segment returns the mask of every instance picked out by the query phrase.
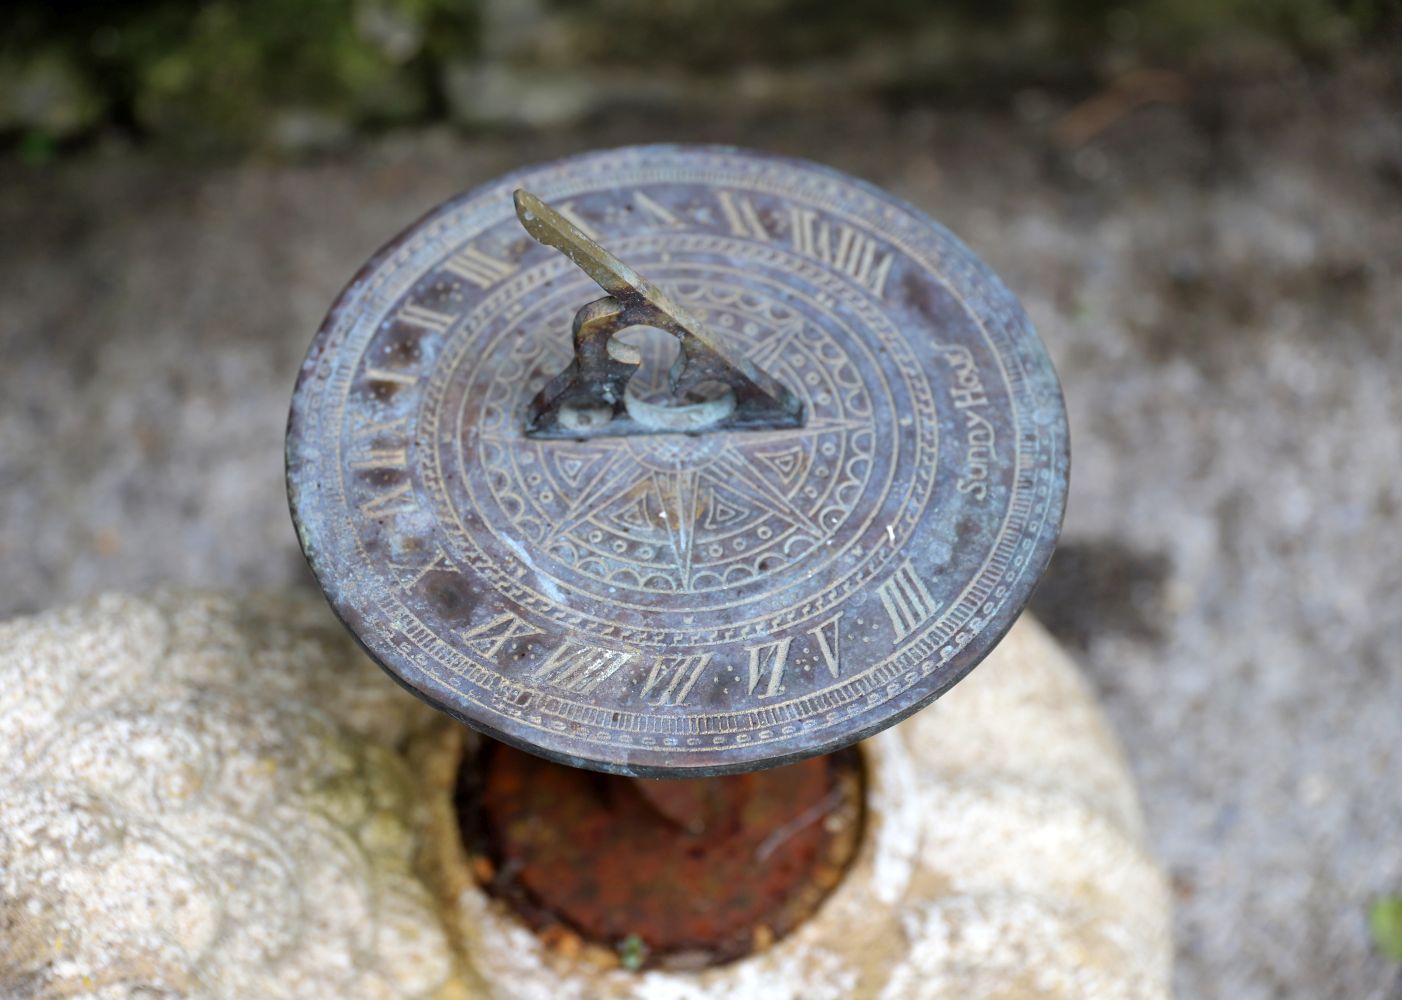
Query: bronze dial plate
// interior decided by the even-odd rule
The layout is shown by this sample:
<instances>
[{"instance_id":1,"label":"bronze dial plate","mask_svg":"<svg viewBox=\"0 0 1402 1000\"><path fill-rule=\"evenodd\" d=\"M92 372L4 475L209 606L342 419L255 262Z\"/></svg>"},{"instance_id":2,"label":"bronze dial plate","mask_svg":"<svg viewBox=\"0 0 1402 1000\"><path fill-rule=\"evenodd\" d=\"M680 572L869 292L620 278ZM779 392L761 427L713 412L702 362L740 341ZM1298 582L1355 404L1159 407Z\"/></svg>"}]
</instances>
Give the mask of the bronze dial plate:
<instances>
[{"instance_id":1,"label":"bronze dial plate","mask_svg":"<svg viewBox=\"0 0 1402 1000\"><path fill-rule=\"evenodd\" d=\"M394 678L444 711L511 744L570 764L630 775L689 776L749 770L836 749L891 725L947 690L991 650L1025 604L1052 551L1064 507L1069 462L1066 418L1055 374L1023 311L1006 287L953 236L920 212L866 184L814 164L724 148L655 146L586 154L504 177L440 206L389 244L356 277L333 306L305 359L292 403L287 450L289 495L303 550L336 612ZM530 401L572 359L571 318L600 290L562 255L531 240L516 218L511 193L526 186L687 308L730 350L750 358L802 399L802 427L550 440L525 436Z\"/></svg>"}]
</instances>

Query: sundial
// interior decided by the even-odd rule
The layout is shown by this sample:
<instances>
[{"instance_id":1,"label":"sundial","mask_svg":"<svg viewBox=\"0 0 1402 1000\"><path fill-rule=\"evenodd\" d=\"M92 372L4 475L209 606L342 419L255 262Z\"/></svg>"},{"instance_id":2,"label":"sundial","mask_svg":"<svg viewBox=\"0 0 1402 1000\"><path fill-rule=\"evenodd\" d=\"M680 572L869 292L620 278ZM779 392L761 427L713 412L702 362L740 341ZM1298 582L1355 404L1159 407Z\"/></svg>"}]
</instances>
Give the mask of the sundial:
<instances>
[{"instance_id":1,"label":"sundial","mask_svg":"<svg viewBox=\"0 0 1402 1000\"><path fill-rule=\"evenodd\" d=\"M507 175L439 206L382 249L341 293L310 348L294 393L287 443L289 496L302 547L332 607L375 659L406 688L465 723L515 747L574 766L641 777L701 776L754 770L840 749L893 724L947 691L991 650L1019 614L1050 557L1065 506L1068 434L1057 378L1021 307L997 277L944 229L914 208L864 183L815 164L726 148L655 146L589 153Z\"/></svg>"}]
</instances>

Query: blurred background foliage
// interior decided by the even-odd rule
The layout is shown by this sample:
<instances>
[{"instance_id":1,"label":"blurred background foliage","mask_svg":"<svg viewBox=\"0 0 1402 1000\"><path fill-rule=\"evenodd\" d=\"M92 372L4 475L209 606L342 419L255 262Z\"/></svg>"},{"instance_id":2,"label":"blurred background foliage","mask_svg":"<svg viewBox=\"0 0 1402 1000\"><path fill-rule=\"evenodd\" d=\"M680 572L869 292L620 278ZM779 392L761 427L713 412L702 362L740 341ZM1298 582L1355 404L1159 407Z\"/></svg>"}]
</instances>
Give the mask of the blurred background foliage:
<instances>
[{"instance_id":1,"label":"blurred background foliage","mask_svg":"<svg viewBox=\"0 0 1402 1000\"><path fill-rule=\"evenodd\" d=\"M742 103L754 107L816 105L835 100L988 97L1028 83L1091 86L1148 65L1202 73L1258 72L1280 64L1327 62L1394 31L1402 0L929 0L347 0L79 0L9 0L0 45L0 148L36 161L82 148L96 137L115 135L187 152L274 150L293 153L334 147L367 130L446 120L471 128L567 123L622 105L664 108Z\"/></svg>"}]
</instances>

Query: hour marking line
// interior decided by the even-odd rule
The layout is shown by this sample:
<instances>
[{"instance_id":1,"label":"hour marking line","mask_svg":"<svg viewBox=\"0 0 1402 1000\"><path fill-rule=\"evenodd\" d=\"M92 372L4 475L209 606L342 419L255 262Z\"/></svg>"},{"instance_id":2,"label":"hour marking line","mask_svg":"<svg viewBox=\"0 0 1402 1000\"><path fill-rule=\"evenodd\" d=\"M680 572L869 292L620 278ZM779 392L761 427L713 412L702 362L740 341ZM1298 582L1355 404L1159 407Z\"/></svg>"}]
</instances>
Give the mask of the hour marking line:
<instances>
[{"instance_id":1,"label":"hour marking line","mask_svg":"<svg viewBox=\"0 0 1402 1000\"><path fill-rule=\"evenodd\" d=\"M676 227L681 225L680 221L673 213L642 191L635 191L634 200L641 209L663 225L669 227Z\"/></svg>"},{"instance_id":2,"label":"hour marking line","mask_svg":"<svg viewBox=\"0 0 1402 1000\"><path fill-rule=\"evenodd\" d=\"M366 368L365 376L369 381L387 382L410 386L414 385L418 380L419 376L413 373L388 369L376 368Z\"/></svg>"},{"instance_id":3,"label":"hour marking line","mask_svg":"<svg viewBox=\"0 0 1402 1000\"><path fill-rule=\"evenodd\" d=\"M876 588L880 600L890 620L899 642L911 635L936 613L938 605L916 572L911 561L907 559L891 576Z\"/></svg>"},{"instance_id":4,"label":"hour marking line","mask_svg":"<svg viewBox=\"0 0 1402 1000\"><path fill-rule=\"evenodd\" d=\"M706 653L681 657L660 656L655 659L639 695L656 706L668 706L683 705L700 676L714 655ZM663 689L664 679L667 685Z\"/></svg>"},{"instance_id":5,"label":"hour marking line","mask_svg":"<svg viewBox=\"0 0 1402 1000\"><path fill-rule=\"evenodd\" d=\"M443 333L450 327L455 320L455 316L433 310L421 305L410 303L403 306L396 315L397 321L410 325L416 326L428 331L436 333Z\"/></svg>"},{"instance_id":6,"label":"hour marking line","mask_svg":"<svg viewBox=\"0 0 1402 1000\"><path fill-rule=\"evenodd\" d=\"M771 238L753 205L745 195L737 195L725 189L716 193L722 210L732 234L768 242Z\"/></svg>"},{"instance_id":7,"label":"hour marking line","mask_svg":"<svg viewBox=\"0 0 1402 1000\"><path fill-rule=\"evenodd\" d=\"M493 257L474 247L467 247L443 261L442 269L462 279L470 282L484 289L510 275L515 270L512 264Z\"/></svg>"}]
</instances>

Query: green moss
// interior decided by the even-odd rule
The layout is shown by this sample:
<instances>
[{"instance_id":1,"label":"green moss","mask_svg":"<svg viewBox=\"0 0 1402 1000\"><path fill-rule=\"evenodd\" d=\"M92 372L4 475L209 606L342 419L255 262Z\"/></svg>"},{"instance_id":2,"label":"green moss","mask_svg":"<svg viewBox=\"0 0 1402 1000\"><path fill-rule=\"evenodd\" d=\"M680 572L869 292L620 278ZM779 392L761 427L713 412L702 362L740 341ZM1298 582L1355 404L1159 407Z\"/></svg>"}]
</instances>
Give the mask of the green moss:
<instances>
[{"instance_id":1,"label":"green moss","mask_svg":"<svg viewBox=\"0 0 1402 1000\"><path fill-rule=\"evenodd\" d=\"M617 946L620 964L625 970L636 971L642 968L648 956L648 949L646 944L640 936L634 933L626 936Z\"/></svg>"},{"instance_id":2,"label":"green moss","mask_svg":"<svg viewBox=\"0 0 1402 1000\"><path fill-rule=\"evenodd\" d=\"M195 5L178 0L147 0L128 4L80 3L60 15L41 2L24 2L0 51L0 65L28 59L25 54L40 41L72 62L79 80L95 87L106 99L108 122L128 126L168 144L192 148L238 148L259 144L276 135L279 116L288 110L343 122L350 129L429 116L434 100L432 59L443 38L463 47L475 45L476 5L452 0L208 0Z\"/></svg>"},{"instance_id":3,"label":"green moss","mask_svg":"<svg viewBox=\"0 0 1402 1000\"><path fill-rule=\"evenodd\" d=\"M96 124L105 112L104 103L81 67L60 47L51 45L31 51L21 58L17 54L0 52L0 129L14 129L55 139L78 134Z\"/></svg>"},{"instance_id":4,"label":"green moss","mask_svg":"<svg viewBox=\"0 0 1402 1000\"><path fill-rule=\"evenodd\" d=\"M493 58L508 59L514 79L595 74L615 66L692 74L698 88L711 76L753 66L838 73L877 62L890 96L936 89L986 94L990 85L1103 75L1135 63L1193 66L1203 52L1219 53L1234 38L1251 38L1302 58L1329 58L1374 38L1402 19L1396 0L1058 0L947 0L868 0L860 5L834 0L542 0L538 14L503 0L134 0L128 2L12 0L0 44L0 138L18 150L25 136L46 135L67 150L72 139L102 128L121 127L170 147L217 149L322 142L363 129L443 117L447 109L444 79L475 68L485 24L524 19L509 39L494 42Z\"/></svg>"},{"instance_id":5,"label":"green moss","mask_svg":"<svg viewBox=\"0 0 1402 1000\"><path fill-rule=\"evenodd\" d=\"M963 72L971 63L1003 71L1008 65L1036 74L1041 68L1069 59L1086 59L1112 45L1175 62L1190 59L1196 49L1228 34L1261 34L1308 53L1335 49L1356 39L1360 26L1373 25L1397 13L1387 0L1144 0L1136 5L1117 0L955 0L934 5L923 0L867 0L863 4L816 0L553 0L552 9L576 29L587 59L649 65L670 64L706 71L747 64L782 65L851 54L883 41L953 38L943 61Z\"/></svg>"},{"instance_id":6,"label":"green moss","mask_svg":"<svg viewBox=\"0 0 1402 1000\"><path fill-rule=\"evenodd\" d=\"M44 132L30 131L24 134L19 143L18 148L20 159L25 163L31 166L41 166L53 160L55 155L55 145L53 137Z\"/></svg>"},{"instance_id":7,"label":"green moss","mask_svg":"<svg viewBox=\"0 0 1402 1000\"><path fill-rule=\"evenodd\" d=\"M1368 916L1371 935L1374 943L1379 951L1393 960L1402 963L1402 896L1392 896L1378 899L1371 905Z\"/></svg>"}]
</instances>

